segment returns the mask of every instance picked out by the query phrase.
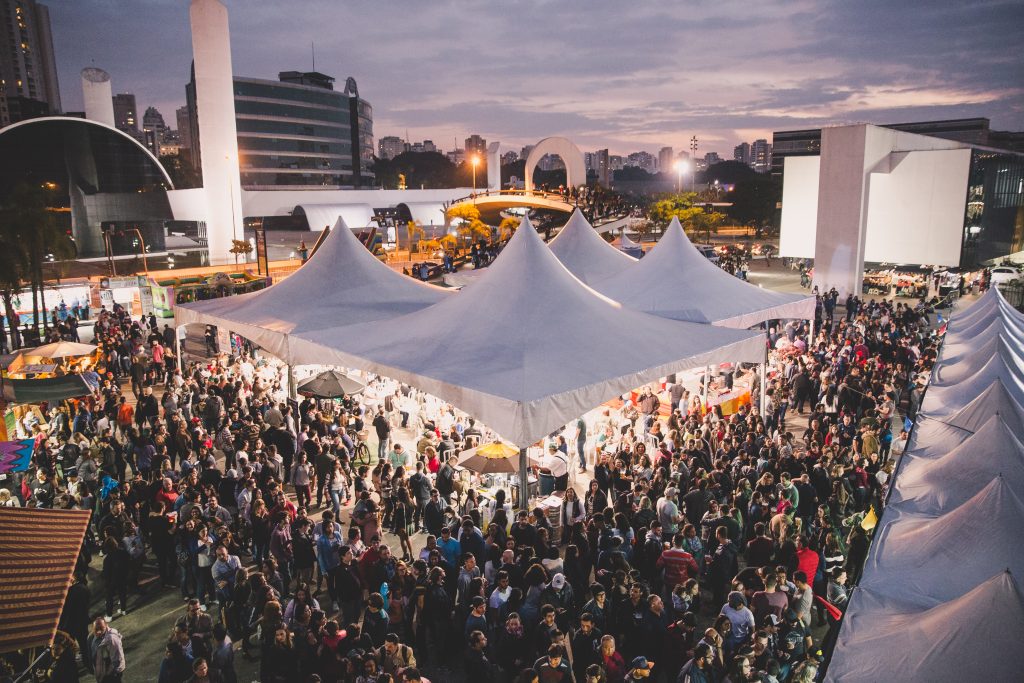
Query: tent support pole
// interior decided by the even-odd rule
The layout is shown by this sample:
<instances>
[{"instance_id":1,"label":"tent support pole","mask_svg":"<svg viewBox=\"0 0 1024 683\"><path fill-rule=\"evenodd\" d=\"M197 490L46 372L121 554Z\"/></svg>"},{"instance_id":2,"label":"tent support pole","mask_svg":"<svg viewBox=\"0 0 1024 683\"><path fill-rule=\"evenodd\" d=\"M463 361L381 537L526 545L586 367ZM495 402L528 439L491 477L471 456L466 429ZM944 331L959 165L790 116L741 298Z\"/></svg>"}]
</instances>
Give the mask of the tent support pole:
<instances>
[{"instance_id":1,"label":"tent support pole","mask_svg":"<svg viewBox=\"0 0 1024 683\"><path fill-rule=\"evenodd\" d=\"M807 352L811 353L813 348L815 336L815 324L816 318L812 317L809 321L809 334L807 342Z\"/></svg>"},{"instance_id":2,"label":"tent support pole","mask_svg":"<svg viewBox=\"0 0 1024 683\"><path fill-rule=\"evenodd\" d=\"M704 414L708 414L708 397L710 380L711 366L706 366L705 369L703 381L702 400L703 403L702 408Z\"/></svg>"},{"instance_id":3,"label":"tent support pole","mask_svg":"<svg viewBox=\"0 0 1024 683\"><path fill-rule=\"evenodd\" d=\"M297 400L297 387L295 379L293 366L290 363L287 367L288 388L288 398L292 400Z\"/></svg>"},{"instance_id":4,"label":"tent support pole","mask_svg":"<svg viewBox=\"0 0 1024 683\"><path fill-rule=\"evenodd\" d=\"M766 388L767 367L769 355L766 347L765 358L760 367L759 400L759 412L763 420L766 416Z\"/></svg>"},{"instance_id":5,"label":"tent support pole","mask_svg":"<svg viewBox=\"0 0 1024 683\"><path fill-rule=\"evenodd\" d=\"M521 447L519 453L519 496L520 510L528 510L529 502L528 479L528 465L527 448Z\"/></svg>"},{"instance_id":6,"label":"tent support pole","mask_svg":"<svg viewBox=\"0 0 1024 683\"><path fill-rule=\"evenodd\" d=\"M184 374L181 339L179 334L181 326L175 325L175 351L178 370Z\"/></svg>"}]
</instances>

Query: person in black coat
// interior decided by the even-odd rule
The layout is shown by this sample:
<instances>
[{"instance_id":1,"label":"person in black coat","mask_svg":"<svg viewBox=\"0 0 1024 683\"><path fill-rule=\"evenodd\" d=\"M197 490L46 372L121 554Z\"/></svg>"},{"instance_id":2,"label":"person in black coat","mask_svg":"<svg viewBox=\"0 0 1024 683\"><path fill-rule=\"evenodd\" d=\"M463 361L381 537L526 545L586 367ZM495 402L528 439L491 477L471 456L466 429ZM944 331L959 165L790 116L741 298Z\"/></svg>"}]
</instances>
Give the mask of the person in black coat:
<instances>
[{"instance_id":1,"label":"person in black coat","mask_svg":"<svg viewBox=\"0 0 1024 683\"><path fill-rule=\"evenodd\" d=\"M108 537L104 542L103 548L105 553L102 568L102 574L106 595L106 614L108 622L113 618L115 597L120 598L120 612L122 616L127 610L127 597L128 577L131 560L130 555L114 537Z\"/></svg>"},{"instance_id":2,"label":"person in black coat","mask_svg":"<svg viewBox=\"0 0 1024 683\"><path fill-rule=\"evenodd\" d=\"M486 653L487 637L482 631L476 630L469 634L468 642L469 646L466 651L465 658L466 681L491 681L496 680L497 676L496 666L489 660Z\"/></svg>"}]
</instances>

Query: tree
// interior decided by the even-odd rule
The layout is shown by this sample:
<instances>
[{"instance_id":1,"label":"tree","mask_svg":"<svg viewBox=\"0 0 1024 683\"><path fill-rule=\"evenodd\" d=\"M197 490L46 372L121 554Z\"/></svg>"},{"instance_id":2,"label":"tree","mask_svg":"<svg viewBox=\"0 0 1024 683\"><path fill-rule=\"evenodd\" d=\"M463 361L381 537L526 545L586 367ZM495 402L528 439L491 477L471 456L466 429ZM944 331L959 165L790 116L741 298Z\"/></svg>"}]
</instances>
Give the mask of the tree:
<instances>
[{"instance_id":1,"label":"tree","mask_svg":"<svg viewBox=\"0 0 1024 683\"><path fill-rule=\"evenodd\" d=\"M670 195L654 203L649 210L649 215L652 221L665 227L673 218L677 218L683 227L692 234L699 234L703 231L708 239L711 233L717 233L718 228L725 222L726 216L716 211L705 211L704 207L696 203L702 200L697 193L689 192Z\"/></svg>"},{"instance_id":2,"label":"tree","mask_svg":"<svg viewBox=\"0 0 1024 683\"><path fill-rule=\"evenodd\" d=\"M238 240L232 239L232 246L229 252L235 255L236 265L238 264L238 257L241 255L248 255L252 250L252 244L246 240Z\"/></svg>"},{"instance_id":3,"label":"tree","mask_svg":"<svg viewBox=\"0 0 1024 683\"><path fill-rule=\"evenodd\" d=\"M0 208L0 241L4 246L0 260L0 297L4 299L5 310L9 320L13 321L13 298L26 283L31 287L33 302L33 320L36 327L41 319L45 330L48 325L44 289L43 264L47 259L60 260L73 257L75 252L71 239L58 225L53 213L49 210L51 185L37 186L22 183L15 187ZM12 336L12 342L20 343L16 331Z\"/></svg>"},{"instance_id":4,"label":"tree","mask_svg":"<svg viewBox=\"0 0 1024 683\"><path fill-rule=\"evenodd\" d=\"M478 238L491 239L491 228L481 221L479 209L473 203L460 203L452 206L445 212L448 222L461 221L456 227L458 235L471 242Z\"/></svg>"},{"instance_id":5,"label":"tree","mask_svg":"<svg viewBox=\"0 0 1024 683\"><path fill-rule=\"evenodd\" d=\"M667 226L673 218L677 218L685 226L693 220L693 216L699 213L703 213L703 208L696 206L698 195L692 191L669 195L653 203L649 210L649 217L658 225Z\"/></svg>"},{"instance_id":6,"label":"tree","mask_svg":"<svg viewBox=\"0 0 1024 683\"><path fill-rule=\"evenodd\" d=\"M776 212L776 204L781 198L779 183L767 176L754 174L751 178L738 182L726 198L734 205L727 210L731 217L743 224L753 224L762 228L772 223Z\"/></svg>"},{"instance_id":7,"label":"tree","mask_svg":"<svg viewBox=\"0 0 1024 683\"><path fill-rule=\"evenodd\" d=\"M420 242L426 237L426 233L420 222L411 219L407 224L407 241L410 252L415 251L419 251L420 247ZM417 248L414 249L414 244Z\"/></svg>"},{"instance_id":8,"label":"tree","mask_svg":"<svg viewBox=\"0 0 1024 683\"><path fill-rule=\"evenodd\" d=\"M508 215L502 219L498 229L498 237L499 241L503 241L512 237L520 224L520 220Z\"/></svg>"}]
</instances>

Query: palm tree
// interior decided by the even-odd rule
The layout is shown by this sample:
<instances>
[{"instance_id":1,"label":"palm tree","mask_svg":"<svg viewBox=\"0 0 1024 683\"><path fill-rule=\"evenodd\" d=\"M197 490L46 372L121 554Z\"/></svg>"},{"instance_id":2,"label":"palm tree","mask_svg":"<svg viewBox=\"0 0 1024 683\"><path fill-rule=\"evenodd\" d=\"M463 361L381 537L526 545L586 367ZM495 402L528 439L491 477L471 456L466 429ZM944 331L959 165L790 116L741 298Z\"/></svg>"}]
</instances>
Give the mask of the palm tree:
<instances>
[{"instance_id":1,"label":"palm tree","mask_svg":"<svg viewBox=\"0 0 1024 683\"><path fill-rule=\"evenodd\" d=\"M0 208L0 240L5 246L0 255L0 298L3 298L8 320L12 319L14 295L27 283L31 287L33 302L33 324L37 330L41 311L44 329L48 326L44 288L43 263L51 256L54 260L73 257L74 249L70 239L58 226L53 214L48 207L48 192L45 186L37 187L22 183L15 187ZM16 337L16 333L12 332L12 343Z\"/></svg>"}]
</instances>

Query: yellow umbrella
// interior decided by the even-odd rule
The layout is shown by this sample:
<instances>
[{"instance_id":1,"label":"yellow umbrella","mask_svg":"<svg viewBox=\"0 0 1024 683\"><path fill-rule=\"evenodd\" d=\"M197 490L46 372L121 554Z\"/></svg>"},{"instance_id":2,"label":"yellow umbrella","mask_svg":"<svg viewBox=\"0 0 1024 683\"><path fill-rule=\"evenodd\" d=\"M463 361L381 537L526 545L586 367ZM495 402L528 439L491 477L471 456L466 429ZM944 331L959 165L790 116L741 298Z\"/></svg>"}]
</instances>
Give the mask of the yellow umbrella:
<instances>
[{"instance_id":1,"label":"yellow umbrella","mask_svg":"<svg viewBox=\"0 0 1024 683\"><path fill-rule=\"evenodd\" d=\"M458 464L470 470L481 474L496 473L512 473L520 471L518 459L519 449L503 442L492 442L462 452L459 457Z\"/></svg>"},{"instance_id":2,"label":"yellow umbrella","mask_svg":"<svg viewBox=\"0 0 1024 683\"><path fill-rule=\"evenodd\" d=\"M40 346L33 349L29 349L25 352L43 358L56 359L68 357L77 357L90 355L96 351L98 346L73 342L62 341Z\"/></svg>"}]
</instances>

